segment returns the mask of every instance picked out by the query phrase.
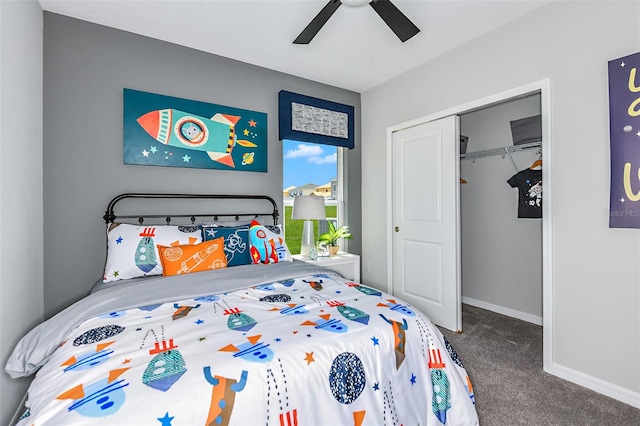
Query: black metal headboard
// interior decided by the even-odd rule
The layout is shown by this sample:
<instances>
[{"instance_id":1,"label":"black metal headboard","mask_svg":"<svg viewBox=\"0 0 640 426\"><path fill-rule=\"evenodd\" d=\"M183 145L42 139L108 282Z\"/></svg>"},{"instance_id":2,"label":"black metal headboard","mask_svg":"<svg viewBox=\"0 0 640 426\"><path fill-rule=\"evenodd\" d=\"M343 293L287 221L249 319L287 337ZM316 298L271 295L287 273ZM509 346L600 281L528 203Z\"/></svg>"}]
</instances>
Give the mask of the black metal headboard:
<instances>
[{"instance_id":1,"label":"black metal headboard","mask_svg":"<svg viewBox=\"0 0 640 426\"><path fill-rule=\"evenodd\" d=\"M124 193L113 198L109 203L107 209L103 218L106 223L111 223L119 219L136 219L141 225L146 218L164 218L168 225L173 218L189 218L194 225L197 218L212 218L215 222L221 217L232 217L238 220L242 217L272 216L274 225L278 225L278 219L279 215L276 202L270 197L263 195L238 195L216 194L174 194L152 193ZM127 198L142 199L167 199L169 200L182 199L242 200L265 200L271 204L271 211L245 211L237 213L208 213L186 214L152 214L130 215L116 215L114 208L117 203Z\"/></svg>"}]
</instances>

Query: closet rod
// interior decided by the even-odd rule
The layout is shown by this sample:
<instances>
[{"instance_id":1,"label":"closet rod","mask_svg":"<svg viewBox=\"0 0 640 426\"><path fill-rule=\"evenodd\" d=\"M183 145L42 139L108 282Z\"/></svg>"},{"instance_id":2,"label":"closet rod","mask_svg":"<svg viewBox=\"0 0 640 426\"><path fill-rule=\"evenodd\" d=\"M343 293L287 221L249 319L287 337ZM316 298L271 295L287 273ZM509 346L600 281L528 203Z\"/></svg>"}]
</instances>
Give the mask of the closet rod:
<instances>
[{"instance_id":1,"label":"closet rod","mask_svg":"<svg viewBox=\"0 0 640 426\"><path fill-rule=\"evenodd\" d=\"M461 154L460 157L461 160L474 160L477 158L500 155L503 156L511 153L536 149L540 149L542 145L542 141L539 141L531 143L501 147Z\"/></svg>"}]
</instances>

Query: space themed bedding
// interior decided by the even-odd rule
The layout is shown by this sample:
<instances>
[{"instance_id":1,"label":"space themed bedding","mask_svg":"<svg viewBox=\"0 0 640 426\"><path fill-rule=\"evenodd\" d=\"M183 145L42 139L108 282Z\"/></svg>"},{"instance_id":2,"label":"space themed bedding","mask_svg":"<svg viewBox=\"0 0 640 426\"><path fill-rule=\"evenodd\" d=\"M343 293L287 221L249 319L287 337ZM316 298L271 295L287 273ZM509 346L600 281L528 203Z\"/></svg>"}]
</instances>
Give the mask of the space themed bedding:
<instances>
[{"instance_id":1,"label":"space themed bedding","mask_svg":"<svg viewBox=\"0 0 640 426\"><path fill-rule=\"evenodd\" d=\"M345 279L334 272L298 261L272 265L250 265L186 275L125 281L95 292L35 328L18 343L5 369L14 378L38 372L30 387L19 425L258 425L381 425L385 424L468 425L478 424L471 384L462 363L447 340L423 314L387 293Z\"/></svg>"}]
</instances>

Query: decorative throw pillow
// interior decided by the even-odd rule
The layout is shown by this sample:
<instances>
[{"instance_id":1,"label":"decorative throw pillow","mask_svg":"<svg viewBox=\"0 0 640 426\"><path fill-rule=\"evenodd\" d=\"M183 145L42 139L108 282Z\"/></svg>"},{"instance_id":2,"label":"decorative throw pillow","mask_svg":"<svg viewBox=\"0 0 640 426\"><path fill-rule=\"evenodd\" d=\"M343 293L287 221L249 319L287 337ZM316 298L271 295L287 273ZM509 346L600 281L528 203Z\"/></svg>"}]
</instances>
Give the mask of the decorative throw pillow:
<instances>
[{"instance_id":1,"label":"decorative throw pillow","mask_svg":"<svg viewBox=\"0 0 640 426\"><path fill-rule=\"evenodd\" d=\"M202 235L200 229L196 226L151 225L147 226L114 223L107 226L107 257L103 282L108 282L145 276L162 274L162 267L156 245L163 245L167 246L176 245L194 244L202 242Z\"/></svg>"},{"instance_id":2,"label":"decorative throw pillow","mask_svg":"<svg viewBox=\"0 0 640 426\"><path fill-rule=\"evenodd\" d=\"M257 221L253 221L249 229L251 259L254 264L262 263L266 264L271 263L276 263L284 261L294 261L285 242L283 229L281 225L267 227L259 224Z\"/></svg>"},{"instance_id":3,"label":"decorative throw pillow","mask_svg":"<svg viewBox=\"0 0 640 426\"><path fill-rule=\"evenodd\" d=\"M227 260L224 249L224 238L221 237L216 239L192 245L164 246L158 245L158 248L163 268L163 275L170 276L223 268L227 268Z\"/></svg>"},{"instance_id":4,"label":"decorative throw pillow","mask_svg":"<svg viewBox=\"0 0 640 426\"><path fill-rule=\"evenodd\" d=\"M251 264L249 236L249 225L244 226L231 227L213 226L202 226L203 240L208 241L220 237L224 237L224 249L227 259L227 267L242 265Z\"/></svg>"}]
</instances>

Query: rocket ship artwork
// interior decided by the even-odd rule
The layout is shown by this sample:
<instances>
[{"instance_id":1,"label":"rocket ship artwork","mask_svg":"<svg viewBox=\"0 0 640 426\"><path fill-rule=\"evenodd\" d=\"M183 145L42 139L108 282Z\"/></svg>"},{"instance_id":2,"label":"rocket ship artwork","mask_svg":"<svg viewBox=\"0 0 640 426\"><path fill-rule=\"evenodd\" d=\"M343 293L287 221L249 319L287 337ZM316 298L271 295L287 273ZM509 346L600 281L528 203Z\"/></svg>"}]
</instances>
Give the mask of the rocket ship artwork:
<instances>
[{"instance_id":1,"label":"rocket ship artwork","mask_svg":"<svg viewBox=\"0 0 640 426\"><path fill-rule=\"evenodd\" d=\"M442 360L439 349L429 349L429 361L428 366L431 371L431 379L433 388L432 401L432 410L442 424L446 424L446 412L451 406L450 402L451 396L449 380L444 369L445 365Z\"/></svg>"},{"instance_id":2,"label":"rocket ship artwork","mask_svg":"<svg viewBox=\"0 0 640 426\"><path fill-rule=\"evenodd\" d=\"M338 311L347 319L366 325L368 324L370 316L366 313L360 310L346 305L342 302L336 301L328 301L327 304L332 307L337 307Z\"/></svg>"},{"instance_id":3,"label":"rocket ship artwork","mask_svg":"<svg viewBox=\"0 0 640 426\"><path fill-rule=\"evenodd\" d=\"M174 303L174 308L177 310L172 314L172 318L174 321L185 317L189 314L191 310L199 308L202 305L198 304L195 306L183 306L179 305L176 303Z\"/></svg>"},{"instance_id":4,"label":"rocket ship artwork","mask_svg":"<svg viewBox=\"0 0 640 426\"><path fill-rule=\"evenodd\" d=\"M206 365L203 369L205 378L213 387L210 408L205 425L216 425L225 426L229 424L229 420L233 410L235 399L235 394L241 391L246 387L248 372L243 370L239 381L229 378L218 376L212 376L210 367Z\"/></svg>"},{"instance_id":5,"label":"rocket ship artwork","mask_svg":"<svg viewBox=\"0 0 640 426\"><path fill-rule=\"evenodd\" d=\"M286 287L290 287L295 283L295 279L288 279L286 280L280 281L281 284Z\"/></svg>"},{"instance_id":6,"label":"rocket ship artwork","mask_svg":"<svg viewBox=\"0 0 640 426\"><path fill-rule=\"evenodd\" d=\"M245 332L250 330L252 328L257 324L256 320L244 313L238 308L234 307L235 308L224 309L224 315L230 315L227 321L227 325L230 330L233 330Z\"/></svg>"},{"instance_id":7,"label":"rocket ship artwork","mask_svg":"<svg viewBox=\"0 0 640 426\"><path fill-rule=\"evenodd\" d=\"M353 282L350 282L346 284L350 287L352 287L366 295L375 296L380 296L383 294L379 291Z\"/></svg>"},{"instance_id":8,"label":"rocket ship artwork","mask_svg":"<svg viewBox=\"0 0 640 426\"><path fill-rule=\"evenodd\" d=\"M343 323L339 320L335 319L330 319L330 314L324 314L319 316L322 318L316 322L308 320L300 325L310 325L315 326L316 329L323 330L336 333L345 333L348 331L348 327Z\"/></svg>"},{"instance_id":9,"label":"rocket ship artwork","mask_svg":"<svg viewBox=\"0 0 640 426\"><path fill-rule=\"evenodd\" d=\"M313 289L317 291L321 291L323 288L322 283L324 282L320 279L316 280L307 281L309 280L303 280L303 282L307 283Z\"/></svg>"},{"instance_id":10,"label":"rocket ship artwork","mask_svg":"<svg viewBox=\"0 0 640 426\"><path fill-rule=\"evenodd\" d=\"M156 257L156 250L153 238L155 235L155 227L146 227L140 235L142 237L137 247L135 254L135 263L138 268L144 272L147 273L156 267L158 263Z\"/></svg>"},{"instance_id":11,"label":"rocket ship artwork","mask_svg":"<svg viewBox=\"0 0 640 426\"><path fill-rule=\"evenodd\" d=\"M287 305L290 307L281 309L275 308L274 308L270 310L278 311L283 315L300 315L305 314L309 312L305 307L305 305L289 304Z\"/></svg>"},{"instance_id":12,"label":"rocket ship artwork","mask_svg":"<svg viewBox=\"0 0 640 426\"><path fill-rule=\"evenodd\" d=\"M109 356L115 351L105 349L115 342L110 340L110 342L100 343L96 345L96 349L77 356L73 356L65 361L61 366L65 366L64 372L75 370L84 370L92 368L109 360Z\"/></svg>"},{"instance_id":13,"label":"rocket ship artwork","mask_svg":"<svg viewBox=\"0 0 640 426\"><path fill-rule=\"evenodd\" d=\"M273 359L274 355L273 351L267 347L270 345L259 342L261 335L255 335L246 338L250 341L237 346L230 344L218 350L220 351L229 352L237 352L232 356L239 357L247 361L254 362L265 363L269 362Z\"/></svg>"},{"instance_id":14,"label":"rocket ship artwork","mask_svg":"<svg viewBox=\"0 0 640 426\"><path fill-rule=\"evenodd\" d=\"M383 314L379 314L382 318L392 326L394 333L394 349L396 357L396 369L399 369L405 358L406 331L408 328L408 324L405 318L402 323L387 319Z\"/></svg>"},{"instance_id":15,"label":"rocket ship artwork","mask_svg":"<svg viewBox=\"0 0 640 426\"><path fill-rule=\"evenodd\" d=\"M393 311L398 312L402 314L410 317L414 317L416 316L415 312L410 309L407 305L403 305L396 303L396 301L392 299L388 299L388 303L378 303L378 305L376 306L383 307L388 307Z\"/></svg>"},{"instance_id":16,"label":"rocket ship artwork","mask_svg":"<svg viewBox=\"0 0 640 426\"><path fill-rule=\"evenodd\" d=\"M184 375L187 370L184 359L174 343L173 339L169 339L168 343L163 339L162 346L156 341L155 347L149 351L149 355L155 355L153 359L148 364L142 376L142 382L146 385L152 388L166 392L168 389Z\"/></svg>"},{"instance_id":17,"label":"rocket ship artwork","mask_svg":"<svg viewBox=\"0 0 640 426\"><path fill-rule=\"evenodd\" d=\"M241 117L227 114L218 113L209 119L174 109L163 109L148 112L137 119L138 124L151 136L162 144L175 147L206 152L212 160L233 168L236 168L231 153L236 143L244 147L257 147L254 143L244 140L236 140L235 126ZM251 164L254 156L250 154L242 157L244 164Z\"/></svg>"},{"instance_id":18,"label":"rocket ship artwork","mask_svg":"<svg viewBox=\"0 0 640 426\"><path fill-rule=\"evenodd\" d=\"M75 411L84 416L89 417L104 417L115 413L121 408L125 401L126 397L123 389L130 384L123 379L118 379L128 368L109 370L108 377L97 381L89 385L80 384L64 392L55 398L59 400L71 399L74 402L68 407L68 411Z\"/></svg>"},{"instance_id":19,"label":"rocket ship artwork","mask_svg":"<svg viewBox=\"0 0 640 426\"><path fill-rule=\"evenodd\" d=\"M475 398L472 384L470 380L469 376L466 376L466 387L469 394L471 400L474 405L475 405Z\"/></svg>"}]
</instances>

